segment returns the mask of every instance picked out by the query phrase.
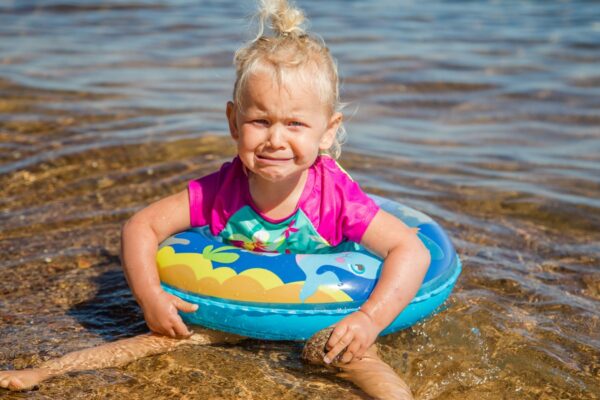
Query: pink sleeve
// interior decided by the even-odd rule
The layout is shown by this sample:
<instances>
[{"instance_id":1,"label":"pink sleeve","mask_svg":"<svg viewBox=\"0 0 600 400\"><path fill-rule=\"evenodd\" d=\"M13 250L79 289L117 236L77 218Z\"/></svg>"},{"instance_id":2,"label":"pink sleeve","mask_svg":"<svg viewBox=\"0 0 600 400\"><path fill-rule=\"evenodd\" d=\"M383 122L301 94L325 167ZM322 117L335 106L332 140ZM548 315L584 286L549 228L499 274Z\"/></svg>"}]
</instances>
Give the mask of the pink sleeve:
<instances>
[{"instance_id":1,"label":"pink sleeve","mask_svg":"<svg viewBox=\"0 0 600 400\"><path fill-rule=\"evenodd\" d=\"M224 229L229 218L246 203L249 195L246 175L244 174L242 162L236 157L231 162L227 162L222 165L219 171L188 183L188 189L190 208L190 222L193 227L209 225L213 235L218 235Z\"/></svg>"},{"instance_id":2,"label":"pink sleeve","mask_svg":"<svg viewBox=\"0 0 600 400\"><path fill-rule=\"evenodd\" d=\"M348 240L359 243L379 208L376 204L342 168L332 158L325 156L321 156L314 165L314 183L310 188L310 193L303 202L303 206L320 235L327 240L331 246L336 246L342 242Z\"/></svg>"},{"instance_id":3,"label":"pink sleeve","mask_svg":"<svg viewBox=\"0 0 600 400\"><path fill-rule=\"evenodd\" d=\"M188 191L190 207L190 222L192 227L195 227L210 224L211 220L211 214L216 195L219 187L219 178L222 171L218 171L196 180L193 180L188 183Z\"/></svg>"},{"instance_id":4,"label":"pink sleeve","mask_svg":"<svg viewBox=\"0 0 600 400\"><path fill-rule=\"evenodd\" d=\"M338 180L336 187L340 201L338 212L343 238L358 243L360 243L364 234L379 208L373 200L359 187L358 183L354 181L348 176L345 173L342 179Z\"/></svg>"}]
</instances>

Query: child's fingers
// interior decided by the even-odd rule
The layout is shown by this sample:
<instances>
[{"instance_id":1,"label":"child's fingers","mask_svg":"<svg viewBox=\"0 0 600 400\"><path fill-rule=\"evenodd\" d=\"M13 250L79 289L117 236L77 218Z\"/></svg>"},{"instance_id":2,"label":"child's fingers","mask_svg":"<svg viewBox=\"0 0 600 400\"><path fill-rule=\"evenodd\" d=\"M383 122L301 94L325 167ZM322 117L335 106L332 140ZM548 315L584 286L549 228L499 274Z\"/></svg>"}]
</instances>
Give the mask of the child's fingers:
<instances>
[{"instance_id":1,"label":"child's fingers","mask_svg":"<svg viewBox=\"0 0 600 400\"><path fill-rule=\"evenodd\" d=\"M369 347L361 344L360 348L354 353L354 358L357 359L361 359L367 351Z\"/></svg>"},{"instance_id":2,"label":"child's fingers","mask_svg":"<svg viewBox=\"0 0 600 400\"><path fill-rule=\"evenodd\" d=\"M327 350L329 350L333 348L346 333L348 329L347 325L343 324L336 326L331 334L329 339L326 345Z\"/></svg>"},{"instance_id":3,"label":"child's fingers","mask_svg":"<svg viewBox=\"0 0 600 400\"><path fill-rule=\"evenodd\" d=\"M198 309L198 305L187 302L179 298L175 297L174 306L179 310L187 313L196 311Z\"/></svg>"},{"instance_id":4,"label":"child's fingers","mask_svg":"<svg viewBox=\"0 0 600 400\"><path fill-rule=\"evenodd\" d=\"M189 337L191 334L187 327L179 317L178 320L173 322L173 329L175 332L175 337Z\"/></svg>"},{"instance_id":5,"label":"child's fingers","mask_svg":"<svg viewBox=\"0 0 600 400\"><path fill-rule=\"evenodd\" d=\"M174 335L174 332L170 332L168 327L162 325L158 322L154 322L147 320L146 321L147 325L151 331L157 334L166 336L170 336Z\"/></svg>"},{"instance_id":6,"label":"child's fingers","mask_svg":"<svg viewBox=\"0 0 600 400\"><path fill-rule=\"evenodd\" d=\"M172 328L168 328L170 329L166 329L167 336L172 337L172 338L176 337L176 334L174 329Z\"/></svg>"},{"instance_id":7,"label":"child's fingers","mask_svg":"<svg viewBox=\"0 0 600 400\"><path fill-rule=\"evenodd\" d=\"M347 348L344 353L341 359L342 363L348 363L352 361L353 359L360 358L359 354L362 346L360 341L355 339L352 342Z\"/></svg>"},{"instance_id":8,"label":"child's fingers","mask_svg":"<svg viewBox=\"0 0 600 400\"><path fill-rule=\"evenodd\" d=\"M337 357L339 353L343 350L352 342L353 338L353 333L351 330L347 330L345 334L329 352L325 355L324 359L325 363L329 364L333 360Z\"/></svg>"}]
</instances>

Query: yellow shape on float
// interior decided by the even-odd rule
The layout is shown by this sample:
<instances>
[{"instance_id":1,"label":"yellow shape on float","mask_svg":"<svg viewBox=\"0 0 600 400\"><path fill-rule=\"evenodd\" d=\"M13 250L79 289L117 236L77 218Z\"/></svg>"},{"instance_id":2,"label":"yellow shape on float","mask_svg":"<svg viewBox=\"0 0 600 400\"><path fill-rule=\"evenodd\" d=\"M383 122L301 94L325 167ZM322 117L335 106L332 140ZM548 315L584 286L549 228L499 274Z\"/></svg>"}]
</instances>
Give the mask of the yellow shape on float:
<instances>
[{"instance_id":1,"label":"yellow shape on float","mask_svg":"<svg viewBox=\"0 0 600 400\"><path fill-rule=\"evenodd\" d=\"M324 285L318 287L318 289L317 293L320 292L332 298L332 302L340 302L353 301L353 299L347 294L343 291L339 289L332 289L326 286L322 286ZM309 302L308 300L307 298L307 302Z\"/></svg>"},{"instance_id":2,"label":"yellow shape on float","mask_svg":"<svg viewBox=\"0 0 600 400\"><path fill-rule=\"evenodd\" d=\"M265 294L265 302L278 303L287 303L296 304L301 303L300 296L300 292L303 286L303 282L292 282L287 284L269 289Z\"/></svg>"},{"instance_id":3,"label":"yellow shape on float","mask_svg":"<svg viewBox=\"0 0 600 400\"><path fill-rule=\"evenodd\" d=\"M159 277L161 282L186 291L196 292L196 285L197 281L193 269L187 265L169 265L158 269Z\"/></svg>"},{"instance_id":4,"label":"yellow shape on float","mask_svg":"<svg viewBox=\"0 0 600 400\"><path fill-rule=\"evenodd\" d=\"M228 267L222 267L214 269L211 261L206 259L202 254L196 253L175 253L174 249L169 246L165 246L158 251L157 256L157 262L159 269L159 273L164 268L176 265L186 265L192 270L196 281L206 277L211 277L222 283L231 277L236 275L236 272L232 269Z\"/></svg>"},{"instance_id":5,"label":"yellow shape on float","mask_svg":"<svg viewBox=\"0 0 600 400\"><path fill-rule=\"evenodd\" d=\"M266 290L285 285L281 279L277 275L270 271L265 269L259 268L253 268L251 269L245 270L238 275L241 276L245 276L251 278L260 283L265 290Z\"/></svg>"},{"instance_id":6,"label":"yellow shape on float","mask_svg":"<svg viewBox=\"0 0 600 400\"><path fill-rule=\"evenodd\" d=\"M157 263L161 281L170 285L190 292L232 300L271 303L280 303L297 304L302 303L299 296L305 281L292 282L285 284L274 272L261 268L252 268L237 274L232 268L226 267L213 268L212 262L198 253L176 253L172 247L166 245L157 253ZM306 299L304 303L329 303L353 301L346 293L336 288L332 289L325 286L319 286L316 292Z\"/></svg>"},{"instance_id":7,"label":"yellow shape on float","mask_svg":"<svg viewBox=\"0 0 600 400\"><path fill-rule=\"evenodd\" d=\"M251 277L238 275L229 279L222 284L218 296L224 298L241 301L264 302L265 296L265 290L261 283Z\"/></svg>"}]
</instances>

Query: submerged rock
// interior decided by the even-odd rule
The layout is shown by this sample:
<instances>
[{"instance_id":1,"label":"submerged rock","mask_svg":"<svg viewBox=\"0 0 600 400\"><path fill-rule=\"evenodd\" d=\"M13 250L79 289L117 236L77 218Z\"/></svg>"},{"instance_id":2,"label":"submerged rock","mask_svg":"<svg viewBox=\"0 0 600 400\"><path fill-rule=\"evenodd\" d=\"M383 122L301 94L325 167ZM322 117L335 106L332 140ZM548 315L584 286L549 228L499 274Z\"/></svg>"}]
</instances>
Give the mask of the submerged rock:
<instances>
[{"instance_id":1,"label":"submerged rock","mask_svg":"<svg viewBox=\"0 0 600 400\"><path fill-rule=\"evenodd\" d=\"M329 367L334 366L341 362L341 358L345 352L343 351L335 357L330 365L326 364L323 359L326 353L326 345L333 330L333 327L329 327L321 330L314 334L306 343L302 352L302 360L310 364L320 365Z\"/></svg>"}]
</instances>

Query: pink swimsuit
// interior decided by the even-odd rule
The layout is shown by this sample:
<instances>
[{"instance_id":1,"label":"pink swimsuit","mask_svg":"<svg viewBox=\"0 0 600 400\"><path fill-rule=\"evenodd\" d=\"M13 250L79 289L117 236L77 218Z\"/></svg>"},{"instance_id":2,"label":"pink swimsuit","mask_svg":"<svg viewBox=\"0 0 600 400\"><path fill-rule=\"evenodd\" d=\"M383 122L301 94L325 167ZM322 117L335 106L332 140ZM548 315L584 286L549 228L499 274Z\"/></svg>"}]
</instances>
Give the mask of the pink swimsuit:
<instances>
[{"instance_id":1,"label":"pink swimsuit","mask_svg":"<svg viewBox=\"0 0 600 400\"><path fill-rule=\"evenodd\" d=\"M213 235L220 236L229 243L253 251L292 253L322 253L331 252L333 248L348 241L360 243L363 235L379 208L360 188L358 184L329 156L319 156L313 165L309 168L307 180L296 209L290 216L279 220L270 219L261 213L254 204L250 194L247 176L244 172L243 165L238 157L223 165L219 171L189 182L190 218L192 227L208 225Z\"/></svg>"}]
</instances>

